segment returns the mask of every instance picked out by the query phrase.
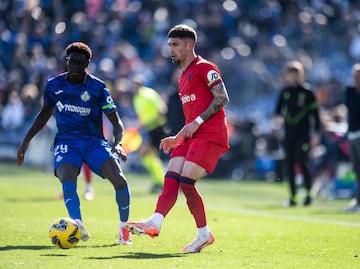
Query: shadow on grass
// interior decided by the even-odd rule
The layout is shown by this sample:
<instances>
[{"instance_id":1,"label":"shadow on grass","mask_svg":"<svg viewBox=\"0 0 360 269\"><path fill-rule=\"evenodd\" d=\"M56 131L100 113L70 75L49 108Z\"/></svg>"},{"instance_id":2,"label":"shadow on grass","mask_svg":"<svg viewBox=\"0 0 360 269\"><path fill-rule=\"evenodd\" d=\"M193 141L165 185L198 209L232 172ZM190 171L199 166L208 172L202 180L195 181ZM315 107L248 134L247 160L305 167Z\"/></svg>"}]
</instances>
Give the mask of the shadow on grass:
<instances>
[{"instance_id":1,"label":"shadow on grass","mask_svg":"<svg viewBox=\"0 0 360 269\"><path fill-rule=\"evenodd\" d=\"M123 259L162 259L172 258L185 257L187 256L181 253L175 253L157 254L151 253L135 252L131 252L129 253L125 253L121 255L105 257L89 257L84 259L95 260L103 260L118 259L122 258Z\"/></svg>"},{"instance_id":2,"label":"shadow on grass","mask_svg":"<svg viewBox=\"0 0 360 269\"><path fill-rule=\"evenodd\" d=\"M1 246L0 248L0 251L20 250L43 250L55 248L52 246L46 246L38 245L40 246L23 245L24 246L20 245L14 246L9 245L5 246Z\"/></svg>"}]
</instances>

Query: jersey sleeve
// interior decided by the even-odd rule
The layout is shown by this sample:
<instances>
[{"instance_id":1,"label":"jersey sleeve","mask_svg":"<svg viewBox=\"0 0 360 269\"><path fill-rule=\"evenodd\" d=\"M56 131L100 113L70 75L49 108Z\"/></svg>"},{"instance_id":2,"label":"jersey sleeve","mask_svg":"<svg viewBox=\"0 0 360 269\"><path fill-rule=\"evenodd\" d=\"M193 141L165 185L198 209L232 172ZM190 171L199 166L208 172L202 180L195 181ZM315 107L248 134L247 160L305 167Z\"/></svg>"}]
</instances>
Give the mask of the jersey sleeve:
<instances>
[{"instance_id":1,"label":"jersey sleeve","mask_svg":"<svg viewBox=\"0 0 360 269\"><path fill-rule=\"evenodd\" d=\"M201 77L205 80L207 86L210 88L214 87L214 86L223 82L221 76L220 70L219 69L215 64L207 63L202 63L200 69L199 69Z\"/></svg>"},{"instance_id":2,"label":"jersey sleeve","mask_svg":"<svg viewBox=\"0 0 360 269\"><path fill-rule=\"evenodd\" d=\"M53 107L55 106L55 102L53 96L53 94L51 90L53 88L52 85L53 80L48 80L45 86L43 99L44 103L44 105L51 107Z\"/></svg>"},{"instance_id":3,"label":"jersey sleeve","mask_svg":"<svg viewBox=\"0 0 360 269\"><path fill-rule=\"evenodd\" d=\"M103 91L103 99L101 105L102 111L106 114L108 114L112 112L116 111L117 108L116 107L115 103L112 98L110 93L109 89L104 86Z\"/></svg>"}]
</instances>

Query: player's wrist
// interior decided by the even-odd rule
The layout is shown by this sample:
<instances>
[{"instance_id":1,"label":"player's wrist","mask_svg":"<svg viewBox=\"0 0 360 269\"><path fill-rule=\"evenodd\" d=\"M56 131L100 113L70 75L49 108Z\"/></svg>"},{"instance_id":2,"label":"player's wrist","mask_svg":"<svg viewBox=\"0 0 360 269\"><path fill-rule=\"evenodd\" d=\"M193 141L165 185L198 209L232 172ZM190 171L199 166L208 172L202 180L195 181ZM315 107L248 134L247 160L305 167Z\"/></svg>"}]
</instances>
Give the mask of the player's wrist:
<instances>
[{"instance_id":1,"label":"player's wrist","mask_svg":"<svg viewBox=\"0 0 360 269\"><path fill-rule=\"evenodd\" d=\"M199 125L203 124L204 123L204 119L200 116L198 116L195 120L195 122Z\"/></svg>"}]
</instances>

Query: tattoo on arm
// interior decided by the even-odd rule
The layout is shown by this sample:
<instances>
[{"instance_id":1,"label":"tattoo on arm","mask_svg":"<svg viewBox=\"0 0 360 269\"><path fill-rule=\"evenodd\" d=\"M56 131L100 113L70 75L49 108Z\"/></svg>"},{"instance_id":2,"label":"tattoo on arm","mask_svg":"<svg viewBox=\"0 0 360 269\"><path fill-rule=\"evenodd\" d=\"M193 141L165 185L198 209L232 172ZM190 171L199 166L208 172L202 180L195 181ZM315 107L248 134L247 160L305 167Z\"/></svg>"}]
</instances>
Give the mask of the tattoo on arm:
<instances>
[{"instance_id":1,"label":"tattoo on arm","mask_svg":"<svg viewBox=\"0 0 360 269\"><path fill-rule=\"evenodd\" d=\"M225 106L229 101L229 99L224 83L220 83L211 88L211 90L212 94L213 92L214 98L207 109L201 114L201 118L203 118L203 120L207 120L215 114Z\"/></svg>"}]
</instances>

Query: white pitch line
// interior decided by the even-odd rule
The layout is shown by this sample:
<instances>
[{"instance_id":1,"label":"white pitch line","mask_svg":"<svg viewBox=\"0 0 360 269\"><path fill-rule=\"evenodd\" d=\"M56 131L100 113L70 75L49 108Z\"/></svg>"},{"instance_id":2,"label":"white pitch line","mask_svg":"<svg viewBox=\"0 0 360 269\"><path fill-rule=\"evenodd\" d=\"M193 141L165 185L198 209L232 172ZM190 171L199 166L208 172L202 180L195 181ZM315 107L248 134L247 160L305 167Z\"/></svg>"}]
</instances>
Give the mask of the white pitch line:
<instances>
[{"instance_id":1,"label":"white pitch line","mask_svg":"<svg viewBox=\"0 0 360 269\"><path fill-rule=\"evenodd\" d=\"M234 208L222 207L211 205L206 205L206 208L209 209L215 210L219 210L232 213L245 214L262 217L267 217L292 220L309 222L316 223L322 223L326 224L339 225L351 227L360 227L360 223L357 223L344 221L325 219L311 217L305 216L299 216L283 214L270 213L270 212L258 210L238 208Z\"/></svg>"}]
</instances>

